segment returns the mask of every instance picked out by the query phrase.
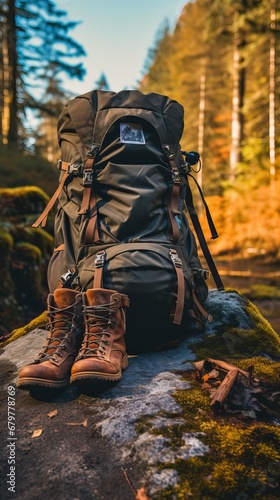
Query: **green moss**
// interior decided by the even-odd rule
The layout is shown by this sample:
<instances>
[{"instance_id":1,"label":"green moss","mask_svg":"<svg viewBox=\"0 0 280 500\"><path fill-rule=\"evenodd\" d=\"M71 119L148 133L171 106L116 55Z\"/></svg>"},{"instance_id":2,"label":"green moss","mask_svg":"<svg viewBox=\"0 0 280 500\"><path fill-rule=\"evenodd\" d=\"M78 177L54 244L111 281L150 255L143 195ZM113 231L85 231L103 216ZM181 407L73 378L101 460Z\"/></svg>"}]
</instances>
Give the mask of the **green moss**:
<instances>
[{"instance_id":1,"label":"green moss","mask_svg":"<svg viewBox=\"0 0 280 500\"><path fill-rule=\"evenodd\" d=\"M262 379L271 381L276 382L280 382L280 362L276 362L272 360L260 356L256 356L249 359L241 360L237 361L236 364L239 368L246 370L250 366L254 365L254 371L257 377Z\"/></svg>"},{"instance_id":2,"label":"green moss","mask_svg":"<svg viewBox=\"0 0 280 500\"><path fill-rule=\"evenodd\" d=\"M19 257L20 257L25 260L32 261L32 263L40 263L42 257L42 253L40 249L36 246L30 243L26 242L20 242L15 245L15 249Z\"/></svg>"},{"instance_id":3,"label":"green moss","mask_svg":"<svg viewBox=\"0 0 280 500\"><path fill-rule=\"evenodd\" d=\"M3 347L9 343L25 335L33 330L37 328L45 328L45 327L48 322L47 311L44 311L43 313L34 319L26 325L21 327L14 330L13 331L11 337L5 342L1 343L1 347Z\"/></svg>"},{"instance_id":4,"label":"green moss","mask_svg":"<svg viewBox=\"0 0 280 500\"><path fill-rule=\"evenodd\" d=\"M41 189L36 186L23 186L25 187L5 188L0 188L0 196L2 217L24 216L30 214L36 214L41 212L49 201L48 195Z\"/></svg>"},{"instance_id":5,"label":"green moss","mask_svg":"<svg viewBox=\"0 0 280 500\"><path fill-rule=\"evenodd\" d=\"M11 235L7 231L0 227L0 245L1 251L9 251L12 249L13 245L13 239Z\"/></svg>"},{"instance_id":6,"label":"green moss","mask_svg":"<svg viewBox=\"0 0 280 500\"><path fill-rule=\"evenodd\" d=\"M257 299L279 299L280 297L280 292L279 287L268 285L261 283L257 284L253 284L251 285L247 288L243 288L239 290L241 294L245 295L252 300Z\"/></svg>"},{"instance_id":7,"label":"green moss","mask_svg":"<svg viewBox=\"0 0 280 500\"><path fill-rule=\"evenodd\" d=\"M216 334L201 336L199 342L192 343L190 347L196 355L198 359L203 359L210 357L232 360L247 358L253 356L257 356L265 354L274 358L280 355L280 338L269 323L261 314L259 310L254 304L240 294L240 296L244 302L244 309L250 320L252 327L247 329L223 325L217 328Z\"/></svg>"},{"instance_id":8,"label":"green moss","mask_svg":"<svg viewBox=\"0 0 280 500\"><path fill-rule=\"evenodd\" d=\"M170 426L165 429L161 429L161 433L166 437L172 438L173 433L191 432L195 429L199 434L199 439L209 447L209 452L202 456L192 457L186 460L177 460L173 463L160 465L159 470L168 468L176 470L180 478L177 486L167 488L153 497L157 500L170 499L180 499L209 500L213 499L217 500L256 499L263 498L278 499L277 489L273 488L279 480L280 458L280 428L275 425L268 425L261 422L255 422L246 426L236 419L229 423L226 417L214 418L209 409L209 397L194 381L190 390L179 391L174 394L176 401L182 408L182 416L185 420L185 426ZM180 446L178 436L174 444ZM194 416L190 426L190 415Z\"/></svg>"}]
</instances>

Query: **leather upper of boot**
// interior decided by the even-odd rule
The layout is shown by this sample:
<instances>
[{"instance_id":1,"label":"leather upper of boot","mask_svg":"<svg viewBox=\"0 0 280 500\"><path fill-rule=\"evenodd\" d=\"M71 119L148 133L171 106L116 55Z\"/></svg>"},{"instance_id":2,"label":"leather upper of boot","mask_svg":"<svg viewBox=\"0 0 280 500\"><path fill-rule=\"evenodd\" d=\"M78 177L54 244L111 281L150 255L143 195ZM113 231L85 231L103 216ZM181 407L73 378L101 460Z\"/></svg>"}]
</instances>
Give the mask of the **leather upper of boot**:
<instances>
[{"instance_id":1,"label":"leather upper of boot","mask_svg":"<svg viewBox=\"0 0 280 500\"><path fill-rule=\"evenodd\" d=\"M89 289L83 295L84 326L85 332L81 348L72 369L72 374L81 371L97 371L112 373L120 371L120 365L124 356L126 355L126 348L124 339L125 329L125 314L124 310L129 304L129 300L127 296L111 290L99 289Z\"/></svg>"},{"instance_id":2,"label":"leather upper of boot","mask_svg":"<svg viewBox=\"0 0 280 500\"><path fill-rule=\"evenodd\" d=\"M45 345L34 362L22 368L19 373L19 381L23 378L33 378L51 381L58 381L70 375L71 368L80 346L82 337L82 313L81 294L74 290L66 289L58 289L48 296L48 308L49 328L50 332L47 338Z\"/></svg>"}]
</instances>

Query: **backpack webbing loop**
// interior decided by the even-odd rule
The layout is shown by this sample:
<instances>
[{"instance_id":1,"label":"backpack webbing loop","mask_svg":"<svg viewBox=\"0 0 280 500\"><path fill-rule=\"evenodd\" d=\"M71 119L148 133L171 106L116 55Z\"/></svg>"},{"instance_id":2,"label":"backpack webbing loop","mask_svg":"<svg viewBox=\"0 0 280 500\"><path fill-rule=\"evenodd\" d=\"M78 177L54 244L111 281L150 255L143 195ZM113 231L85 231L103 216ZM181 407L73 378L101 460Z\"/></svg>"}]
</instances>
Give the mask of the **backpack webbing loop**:
<instances>
[{"instance_id":1,"label":"backpack webbing loop","mask_svg":"<svg viewBox=\"0 0 280 500\"><path fill-rule=\"evenodd\" d=\"M213 319L213 316L204 309L200 303L194 291L195 290L192 290L192 294L194 302L197 308L201 314L205 317L207 321L211 323Z\"/></svg>"},{"instance_id":2,"label":"backpack webbing loop","mask_svg":"<svg viewBox=\"0 0 280 500\"><path fill-rule=\"evenodd\" d=\"M94 193L92 191L91 195L90 210L90 217L87 224L85 231L84 238L84 244L87 245L101 243L101 237L100 239L97 223L97 215L98 215L97 211L96 198Z\"/></svg>"},{"instance_id":3,"label":"backpack webbing loop","mask_svg":"<svg viewBox=\"0 0 280 500\"><path fill-rule=\"evenodd\" d=\"M187 209L191 218L197 236L202 250L218 290L220 291L224 290L224 286L217 269L212 256L209 249L199 220L193 203L193 199L191 190L188 182L187 181L186 200L185 198ZM205 199L203 204L206 204ZM210 215L209 208L208 210Z\"/></svg>"},{"instance_id":4,"label":"backpack webbing loop","mask_svg":"<svg viewBox=\"0 0 280 500\"><path fill-rule=\"evenodd\" d=\"M79 215L84 215L88 213L90 205L91 193L92 186L93 172L94 158L90 158L86 160L85 166L83 172L83 180L82 184L84 188L83 193L82 201L80 209L78 212Z\"/></svg>"},{"instance_id":5,"label":"backpack webbing loop","mask_svg":"<svg viewBox=\"0 0 280 500\"><path fill-rule=\"evenodd\" d=\"M103 271L105 260L106 254L107 253L103 250L96 254L94 265L94 275L93 288L103 288Z\"/></svg>"},{"instance_id":6,"label":"backpack webbing loop","mask_svg":"<svg viewBox=\"0 0 280 500\"><path fill-rule=\"evenodd\" d=\"M65 173L57 189L53 195L42 213L38 218L31 226L36 228L40 226L40 224L44 227L46 226L48 214L53 207L63 188L66 180L69 177L70 173L66 172Z\"/></svg>"},{"instance_id":7,"label":"backpack webbing loop","mask_svg":"<svg viewBox=\"0 0 280 500\"><path fill-rule=\"evenodd\" d=\"M184 308L185 292L185 288L184 275L182 267L182 262L178 255L177 251L174 249L170 249L169 254L177 275L177 281L178 285L177 298L175 310L173 319L173 323L179 325L181 324Z\"/></svg>"},{"instance_id":8,"label":"backpack webbing loop","mask_svg":"<svg viewBox=\"0 0 280 500\"><path fill-rule=\"evenodd\" d=\"M178 209L180 193L181 177L175 161L174 156L169 145L164 145L163 147L167 155L172 172L172 180L173 182L171 194L169 202L168 209L169 218L171 226L171 232L170 239L175 243L178 243L180 234L179 229L179 223L181 214Z\"/></svg>"}]
</instances>

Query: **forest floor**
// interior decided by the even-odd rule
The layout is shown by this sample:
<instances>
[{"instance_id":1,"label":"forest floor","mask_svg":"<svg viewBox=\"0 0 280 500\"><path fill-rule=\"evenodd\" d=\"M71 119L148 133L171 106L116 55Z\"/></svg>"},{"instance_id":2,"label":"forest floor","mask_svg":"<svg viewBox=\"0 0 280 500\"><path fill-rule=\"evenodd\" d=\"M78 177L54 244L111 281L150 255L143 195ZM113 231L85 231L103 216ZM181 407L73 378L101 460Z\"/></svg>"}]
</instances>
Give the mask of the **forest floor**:
<instances>
[{"instance_id":1,"label":"forest floor","mask_svg":"<svg viewBox=\"0 0 280 500\"><path fill-rule=\"evenodd\" d=\"M124 471L112 442L104 439L99 433L92 433L93 425L87 425L88 416L93 423L98 414L98 405L94 411L93 398L79 393L76 388L70 388L56 397L31 397L29 393L14 388L17 368L12 359L2 360L0 373L2 386L0 427L3 440L3 448L10 445L11 468L13 465L13 443L16 450L16 489L8 491L7 459L0 464L1 481L0 496L3 500L14 498L21 500L36 500L40 498L62 500L132 500L136 498L137 488L142 472L140 463L138 468L128 466ZM280 280L278 266L269 264L241 262L226 260L217 260L216 264L224 281L225 288L235 289L247 296L258 306L263 315L271 324L277 333L280 334L280 298L277 294ZM8 399L7 386L11 391L11 401L15 400L17 441L7 440L7 403ZM37 440L35 435L30 440L31 430L43 431ZM147 496L139 496L139 500L146 500Z\"/></svg>"},{"instance_id":2,"label":"forest floor","mask_svg":"<svg viewBox=\"0 0 280 500\"><path fill-rule=\"evenodd\" d=\"M214 258L215 263L226 289L230 288L235 290L244 295L256 305L264 317L272 326L276 332L280 335L280 263L277 261L269 261L252 259L234 258L229 257L223 258ZM215 288L215 284L211 278L208 283L210 288Z\"/></svg>"}]
</instances>

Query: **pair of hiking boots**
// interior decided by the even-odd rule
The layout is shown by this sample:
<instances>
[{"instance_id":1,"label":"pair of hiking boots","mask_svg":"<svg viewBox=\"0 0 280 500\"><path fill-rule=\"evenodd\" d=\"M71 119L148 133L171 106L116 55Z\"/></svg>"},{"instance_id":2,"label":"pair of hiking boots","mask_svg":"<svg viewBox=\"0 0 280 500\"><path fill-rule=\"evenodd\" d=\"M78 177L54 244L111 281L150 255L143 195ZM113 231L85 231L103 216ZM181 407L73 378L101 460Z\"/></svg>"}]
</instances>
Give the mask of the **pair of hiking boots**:
<instances>
[{"instance_id":1,"label":"pair of hiking boots","mask_svg":"<svg viewBox=\"0 0 280 500\"><path fill-rule=\"evenodd\" d=\"M82 293L74 290L60 288L49 294L47 304L50 333L42 350L34 362L22 368L18 374L17 386L22 389L31 390L41 387L46 388L63 388L69 383L91 383L96 380L106 380L115 381L121 378L123 369L127 368L128 362L124 338L125 330L125 310L129 303L128 297L113 290L99 289L90 289Z\"/></svg>"}]
</instances>

